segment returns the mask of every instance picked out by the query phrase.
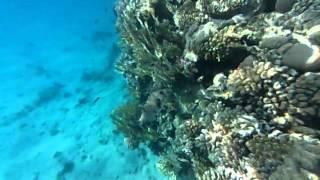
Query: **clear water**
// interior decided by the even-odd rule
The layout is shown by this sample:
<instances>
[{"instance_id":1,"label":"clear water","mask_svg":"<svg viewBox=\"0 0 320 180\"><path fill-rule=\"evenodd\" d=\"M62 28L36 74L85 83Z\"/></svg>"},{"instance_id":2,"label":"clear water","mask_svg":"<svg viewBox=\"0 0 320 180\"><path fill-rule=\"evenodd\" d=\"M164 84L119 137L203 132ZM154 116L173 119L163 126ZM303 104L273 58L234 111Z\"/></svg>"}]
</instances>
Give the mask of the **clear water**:
<instances>
[{"instance_id":1,"label":"clear water","mask_svg":"<svg viewBox=\"0 0 320 180\"><path fill-rule=\"evenodd\" d=\"M45 180L64 179L68 180L163 179L158 173L154 166L156 159L147 151L142 148L133 151L128 149L123 143L123 139L120 134L115 133L109 115L112 109L126 98L124 83L120 76L114 71L113 64L119 52L115 45L117 38L114 25L115 21L112 8L114 2L109 0L32 0L28 1L12 0L0 0L0 95L0 180Z\"/></svg>"}]
</instances>

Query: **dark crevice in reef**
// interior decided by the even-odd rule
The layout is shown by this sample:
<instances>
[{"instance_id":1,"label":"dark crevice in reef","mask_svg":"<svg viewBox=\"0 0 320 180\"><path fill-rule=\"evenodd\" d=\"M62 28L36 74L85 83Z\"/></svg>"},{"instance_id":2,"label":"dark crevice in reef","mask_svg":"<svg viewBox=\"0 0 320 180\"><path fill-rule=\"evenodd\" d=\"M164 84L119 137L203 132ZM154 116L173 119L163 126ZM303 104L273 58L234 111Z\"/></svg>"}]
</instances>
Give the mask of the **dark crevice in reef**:
<instances>
[{"instance_id":1,"label":"dark crevice in reef","mask_svg":"<svg viewBox=\"0 0 320 180\"><path fill-rule=\"evenodd\" d=\"M190 93L192 89L190 87L194 86L195 84L196 86L196 79L191 77L192 78L188 77L187 77L183 74L181 73L179 73L175 75L174 87L173 87L175 91L182 91L188 93Z\"/></svg>"},{"instance_id":2,"label":"dark crevice in reef","mask_svg":"<svg viewBox=\"0 0 320 180\"><path fill-rule=\"evenodd\" d=\"M180 73L175 76L175 81L173 84L173 91L176 95L176 98L174 99L178 99L178 97L180 101L184 103L191 103L194 101L194 97L195 97L198 91L201 87L198 83L197 84L196 78L191 77L187 77L181 73ZM179 116L184 119L190 119L191 117L191 112L185 113L187 112L181 112L180 110Z\"/></svg>"},{"instance_id":3,"label":"dark crevice in reef","mask_svg":"<svg viewBox=\"0 0 320 180\"><path fill-rule=\"evenodd\" d=\"M153 86L153 82L152 77L145 75L147 76L143 76L143 77L138 79L139 85L141 92L142 92L144 93L140 93L140 100L141 102L145 102L147 99L150 93Z\"/></svg>"},{"instance_id":4,"label":"dark crevice in reef","mask_svg":"<svg viewBox=\"0 0 320 180\"><path fill-rule=\"evenodd\" d=\"M150 31L153 32L155 31L155 25L156 27L154 19L149 15L150 16L146 17L147 19L146 20L146 24L147 22Z\"/></svg>"},{"instance_id":5,"label":"dark crevice in reef","mask_svg":"<svg viewBox=\"0 0 320 180\"><path fill-rule=\"evenodd\" d=\"M201 60L197 61L195 66L198 72L196 73L196 77L200 78L202 75L203 79L201 81L203 87L207 87L211 85L213 77L217 74L223 72L228 72L229 70L237 68L240 64L249 54L251 53L243 49L236 48L232 49L231 48L232 53L228 56L223 59L223 62L219 62L216 60Z\"/></svg>"},{"instance_id":6,"label":"dark crevice in reef","mask_svg":"<svg viewBox=\"0 0 320 180\"><path fill-rule=\"evenodd\" d=\"M241 12L241 11L240 7L239 9L235 9L232 11L227 12L225 13L221 13L217 15L212 15L210 16L214 19L219 19L226 20L230 19Z\"/></svg>"},{"instance_id":7,"label":"dark crevice in reef","mask_svg":"<svg viewBox=\"0 0 320 180\"><path fill-rule=\"evenodd\" d=\"M265 0L264 4L265 3L264 7L265 5L264 9L264 12L269 13L275 11L275 5L277 1L278 0Z\"/></svg>"},{"instance_id":8,"label":"dark crevice in reef","mask_svg":"<svg viewBox=\"0 0 320 180\"><path fill-rule=\"evenodd\" d=\"M173 15L167 8L164 1L162 0L161 0L157 1L157 2L153 4L153 7L155 11L155 16L159 18L160 21L163 21L165 19L169 20L171 23L173 20Z\"/></svg>"},{"instance_id":9,"label":"dark crevice in reef","mask_svg":"<svg viewBox=\"0 0 320 180\"><path fill-rule=\"evenodd\" d=\"M250 55L250 52L245 49L241 48L233 48L229 51L233 52L228 56L227 56L225 61L229 63L225 65L228 71L229 70L234 69L238 67L244 60L244 59Z\"/></svg>"},{"instance_id":10,"label":"dark crevice in reef","mask_svg":"<svg viewBox=\"0 0 320 180\"><path fill-rule=\"evenodd\" d=\"M259 44L259 43L260 42L255 39L251 39L251 38L247 36L243 36L240 40L240 41L245 43L246 46L255 46Z\"/></svg>"},{"instance_id":11,"label":"dark crevice in reef","mask_svg":"<svg viewBox=\"0 0 320 180\"><path fill-rule=\"evenodd\" d=\"M299 117L299 118L304 120L304 124L305 122L304 126L311 128L320 130L320 127L319 118L315 116L313 117L306 118L302 116ZM320 137L320 132L319 135Z\"/></svg>"},{"instance_id":12,"label":"dark crevice in reef","mask_svg":"<svg viewBox=\"0 0 320 180\"><path fill-rule=\"evenodd\" d=\"M214 75L218 73L219 72L214 70L220 69L219 70L219 71L223 71L223 69L225 69L224 65L218 62L207 60L199 60L196 64L196 68L198 72L196 75L198 77L203 77L202 81L201 81L204 87L208 87L210 84Z\"/></svg>"}]
</instances>

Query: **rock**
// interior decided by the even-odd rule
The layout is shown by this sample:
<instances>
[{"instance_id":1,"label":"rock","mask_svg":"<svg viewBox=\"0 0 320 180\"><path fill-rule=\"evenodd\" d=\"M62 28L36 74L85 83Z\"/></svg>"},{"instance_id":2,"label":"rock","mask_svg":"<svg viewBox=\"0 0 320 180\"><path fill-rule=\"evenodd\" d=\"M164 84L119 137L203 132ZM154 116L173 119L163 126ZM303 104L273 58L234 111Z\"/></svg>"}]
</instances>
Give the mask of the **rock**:
<instances>
[{"instance_id":1,"label":"rock","mask_svg":"<svg viewBox=\"0 0 320 180\"><path fill-rule=\"evenodd\" d=\"M311 42L317 45L320 45L320 31L316 32L315 32L311 34L310 35L309 37Z\"/></svg>"},{"instance_id":2,"label":"rock","mask_svg":"<svg viewBox=\"0 0 320 180\"><path fill-rule=\"evenodd\" d=\"M293 46L293 44L291 43L287 43L278 48L277 52L280 54L284 54L287 50Z\"/></svg>"},{"instance_id":3,"label":"rock","mask_svg":"<svg viewBox=\"0 0 320 180\"><path fill-rule=\"evenodd\" d=\"M281 47L283 45L288 42L288 38L283 36L273 36L275 37L271 37L263 39L262 40L260 44L261 49L262 48L273 49L277 49Z\"/></svg>"},{"instance_id":4,"label":"rock","mask_svg":"<svg viewBox=\"0 0 320 180\"><path fill-rule=\"evenodd\" d=\"M213 80L213 84L215 87L219 87L223 86L226 82L226 76L222 73L220 73L216 75L215 76Z\"/></svg>"},{"instance_id":5,"label":"rock","mask_svg":"<svg viewBox=\"0 0 320 180\"><path fill-rule=\"evenodd\" d=\"M294 68L298 70L307 71L316 71L320 70L320 56L319 47L315 46L310 47L304 44L296 44L287 50L283 56L283 63L288 66Z\"/></svg>"},{"instance_id":6,"label":"rock","mask_svg":"<svg viewBox=\"0 0 320 180\"><path fill-rule=\"evenodd\" d=\"M284 13L290 11L293 5L296 1L297 0L277 0L275 7L275 10L281 13Z\"/></svg>"},{"instance_id":7,"label":"rock","mask_svg":"<svg viewBox=\"0 0 320 180\"><path fill-rule=\"evenodd\" d=\"M254 56L250 55L246 57L239 65L240 69L241 68L248 66L246 67L252 67L253 65L253 63L256 59Z\"/></svg>"},{"instance_id":8,"label":"rock","mask_svg":"<svg viewBox=\"0 0 320 180\"><path fill-rule=\"evenodd\" d=\"M279 125L283 125L287 124L287 119L284 117L277 117L273 119L273 122Z\"/></svg>"},{"instance_id":9,"label":"rock","mask_svg":"<svg viewBox=\"0 0 320 180\"><path fill-rule=\"evenodd\" d=\"M317 25L313 27L308 31L308 37L311 43L315 44L316 45L320 45L320 25Z\"/></svg>"}]
</instances>

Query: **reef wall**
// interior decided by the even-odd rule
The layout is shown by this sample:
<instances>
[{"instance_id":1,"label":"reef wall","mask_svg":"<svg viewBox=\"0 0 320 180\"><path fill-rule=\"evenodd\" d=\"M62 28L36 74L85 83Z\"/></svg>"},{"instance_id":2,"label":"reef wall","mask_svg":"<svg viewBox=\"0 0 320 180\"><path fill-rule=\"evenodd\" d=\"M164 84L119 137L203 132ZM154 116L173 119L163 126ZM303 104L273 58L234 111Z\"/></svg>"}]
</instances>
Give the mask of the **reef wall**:
<instances>
[{"instance_id":1,"label":"reef wall","mask_svg":"<svg viewBox=\"0 0 320 180\"><path fill-rule=\"evenodd\" d=\"M127 80L130 96L128 102L112 112L113 121L117 127L125 136L125 141L129 147L135 148L141 143L146 144L153 152L162 158L157 165L162 172L173 179L229 179L289 179L318 179L320 175L320 57L320 0L118 0L115 7L117 18L117 29L120 36L121 56L117 64L117 68Z\"/></svg>"}]
</instances>

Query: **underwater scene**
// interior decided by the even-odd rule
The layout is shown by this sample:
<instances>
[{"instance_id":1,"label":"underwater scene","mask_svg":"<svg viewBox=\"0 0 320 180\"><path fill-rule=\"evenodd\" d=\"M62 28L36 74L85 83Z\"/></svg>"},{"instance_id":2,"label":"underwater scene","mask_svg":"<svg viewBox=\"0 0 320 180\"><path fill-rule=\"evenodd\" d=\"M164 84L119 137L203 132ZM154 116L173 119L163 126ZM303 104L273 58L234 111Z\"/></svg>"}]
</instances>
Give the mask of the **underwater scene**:
<instances>
[{"instance_id":1,"label":"underwater scene","mask_svg":"<svg viewBox=\"0 0 320 180\"><path fill-rule=\"evenodd\" d=\"M95 0L91 1L83 0L33 0L29 1L7 0L0 0L0 90L1 94L0 105L0 180L103 180L164 179L155 166L158 158L143 146L131 151L123 142L123 137L112 123L110 116L113 109L126 101L128 94L125 81L113 67L120 53L117 43L118 39L115 26L114 2L109 0Z\"/></svg>"},{"instance_id":2,"label":"underwater scene","mask_svg":"<svg viewBox=\"0 0 320 180\"><path fill-rule=\"evenodd\" d=\"M320 180L320 0L91 0L32 0L28 1L0 0L0 93L0 180Z\"/></svg>"}]
</instances>

